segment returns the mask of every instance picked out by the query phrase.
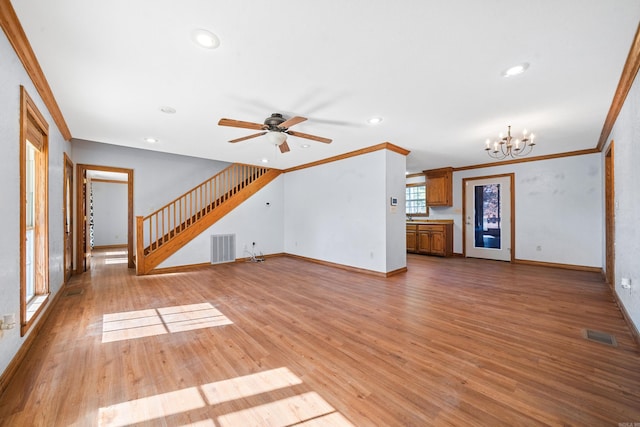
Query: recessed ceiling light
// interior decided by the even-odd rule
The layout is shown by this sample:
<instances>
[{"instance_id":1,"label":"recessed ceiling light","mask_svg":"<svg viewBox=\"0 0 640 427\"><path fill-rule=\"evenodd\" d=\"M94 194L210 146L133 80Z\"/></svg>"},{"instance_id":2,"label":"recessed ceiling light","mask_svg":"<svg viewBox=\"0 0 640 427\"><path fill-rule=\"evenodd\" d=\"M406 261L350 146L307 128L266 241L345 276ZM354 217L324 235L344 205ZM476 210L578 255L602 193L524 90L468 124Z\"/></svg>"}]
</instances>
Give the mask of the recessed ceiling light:
<instances>
[{"instance_id":1,"label":"recessed ceiling light","mask_svg":"<svg viewBox=\"0 0 640 427\"><path fill-rule=\"evenodd\" d=\"M380 117L376 116L369 119L368 122L370 124L378 124L382 122L383 121L382 117Z\"/></svg>"},{"instance_id":2,"label":"recessed ceiling light","mask_svg":"<svg viewBox=\"0 0 640 427\"><path fill-rule=\"evenodd\" d=\"M213 33L207 30L201 29L197 29L192 32L192 37L195 42L200 46L207 49L215 49L220 45L220 41L218 37Z\"/></svg>"},{"instance_id":3,"label":"recessed ceiling light","mask_svg":"<svg viewBox=\"0 0 640 427\"><path fill-rule=\"evenodd\" d=\"M302 143L301 148L309 148L310 146L310 144L303 144Z\"/></svg>"},{"instance_id":4,"label":"recessed ceiling light","mask_svg":"<svg viewBox=\"0 0 640 427\"><path fill-rule=\"evenodd\" d=\"M160 108L160 111L164 113L170 114L174 114L176 113L176 109L172 107L168 106L164 106Z\"/></svg>"},{"instance_id":5,"label":"recessed ceiling light","mask_svg":"<svg viewBox=\"0 0 640 427\"><path fill-rule=\"evenodd\" d=\"M157 143L159 140L157 138L151 137L148 137L144 138L144 140L145 142L153 144L153 143Z\"/></svg>"},{"instance_id":6,"label":"recessed ceiling light","mask_svg":"<svg viewBox=\"0 0 640 427\"><path fill-rule=\"evenodd\" d=\"M502 76L505 77L512 77L523 73L528 69L529 65L530 64L525 62L514 66L507 69L502 72Z\"/></svg>"},{"instance_id":7,"label":"recessed ceiling light","mask_svg":"<svg viewBox=\"0 0 640 427\"><path fill-rule=\"evenodd\" d=\"M263 163L267 163L270 161L266 158L262 158L261 161Z\"/></svg>"}]
</instances>

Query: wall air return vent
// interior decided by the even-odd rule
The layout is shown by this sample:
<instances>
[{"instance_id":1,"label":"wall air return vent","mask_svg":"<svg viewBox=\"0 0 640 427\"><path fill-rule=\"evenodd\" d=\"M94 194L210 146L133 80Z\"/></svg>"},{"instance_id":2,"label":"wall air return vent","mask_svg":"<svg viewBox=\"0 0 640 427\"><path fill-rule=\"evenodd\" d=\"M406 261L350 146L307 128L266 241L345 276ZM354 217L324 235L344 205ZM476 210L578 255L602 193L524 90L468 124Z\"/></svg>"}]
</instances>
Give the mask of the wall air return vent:
<instances>
[{"instance_id":1,"label":"wall air return vent","mask_svg":"<svg viewBox=\"0 0 640 427\"><path fill-rule=\"evenodd\" d=\"M211 264L218 264L222 263L235 262L236 256L236 249L235 234L227 234L223 235L211 235Z\"/></svg>"}]
</instances>

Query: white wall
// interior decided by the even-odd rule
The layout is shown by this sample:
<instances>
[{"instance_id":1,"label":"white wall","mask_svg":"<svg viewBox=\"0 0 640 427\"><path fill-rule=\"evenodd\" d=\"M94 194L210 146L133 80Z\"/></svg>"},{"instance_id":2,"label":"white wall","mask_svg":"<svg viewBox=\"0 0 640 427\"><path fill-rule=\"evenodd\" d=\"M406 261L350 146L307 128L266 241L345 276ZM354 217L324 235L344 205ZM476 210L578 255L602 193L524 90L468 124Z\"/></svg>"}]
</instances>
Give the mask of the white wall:
<instances>
[{"instance_id":1,"label":"white wall","mask_svg":"<svg viewBox=\"0 0 640 427\"><path fill-rule=\"evenodd\" d=\"M213 225L159 265L158 268L205 263L211 262L211 235L220 234L236 234L236 258L250 258L249 250L266 255L283 253L284 244L284 184L284 177L281 175ZM255 251L253 245L255 241Z\"/></svg>"},{"instance_id":2,"label":"white wall","mask_svg":"<svg viewBox=\"0 0 640 427\"><path fill-rule=\"evenodd\" d=\"M637 329L640 329L640 189L640 79L636 78L634 82L608 140L615 142L614 146L615 228L615 290ZM627 290L622 288L620 283L622 278L631 278L631 289ZM604 149L601 162L604 163ZM603 257L602 264L607 265Z\"/></svg>"},{"instance_id":3,"label":"white wall","mask_svg":"<svg viewBox=\"0 0 640 427\"><path fill-rule=\"evenodd\" d=\"M228 166L229 163L211 160L139 149L75 139L72 139L72 161L76 164L85 164L123 168L134 170L134 216L147 215L171 201Z\"/></svg>"},{"instance_id":4,"label":"white wall","mask_svg":"<svg viewBox=\"0 0 640 427\"><path fill-rule=\"evenodd\" d=\"M514 172L515 202L515 258L525 260L602 268L603 244L602 208L603 204L602 170L600 153L586 155L460 171L454 172L453 179L454 206L445 208L439 207L430 207L430 219L454 219L454 252L462 254L462 178L480 177Z\"/></svg>"},{"instance_id":5,"label":"white wall","mask_svg":"<svg viewBox=\"0 0 640 427\"><path fill-rule=\"evenodd\" d=\"M49 286L52 298L61 289L63 282L63 220L62 216L63 200L63 152L70 152L70 144L65 141L4 34L0 31L0 150L2 157L0 171L0 222L3 227L2 237L0 241L0 315L13 313L20 319L20 209L19 181L20 177L19 153L20 141L20 85L24 86L49 125ZM33 330L33 326L25 337L20 337L20 326L13 329L0 331L0 372L4 371L24 341Z\"/></svg>"},{"instance_id":6,"label":"white wall","mask_svg":"<svg viewBox=\"0 0 640 427\"><path fill-rule=\"evenodd\" d=\"M91 181L91 185L93 193L94 245L97 247L102 246L127 245L128 229L127 225L128 217L128 187L126 182L122 183Z\"/></svg>"},{"instance_id":7,"label":"white wall","mask_svg":"<svg viewBox=\"0 0 640 427\"><path fill-rule=\"evenodd\" d=\"M406 267L406 217L405 213L406 203L405 179L406 163L406 156L385 149L386 163L386 227L386 247L387 255L385 272L389 272ZM391 206L390 201L392 197L397 199L397 206Z\"/></svg>"},{"instance_id":8,"label":"white wall","mask_svg":"<svg viewBox=\"0 0 640 427\"><path fill-rule=\"evenodd\" d=\"M404 168L399 172L400 161L391 156L391 168L385 149L374 152L288 173L285 176L284 248L287 253L329 262L385 273L406 266L406 255L404 244L400 252L392 256L387 249L387 224L390 194L399 197L399 202L404 200ZM391 217L398 223L390 229L399 228L400 239L404 239L404 213ZM399 176L387 182L388 169ZM402 240L394 240L390 247L396 248Z\"/></svg>"}]
</instances>

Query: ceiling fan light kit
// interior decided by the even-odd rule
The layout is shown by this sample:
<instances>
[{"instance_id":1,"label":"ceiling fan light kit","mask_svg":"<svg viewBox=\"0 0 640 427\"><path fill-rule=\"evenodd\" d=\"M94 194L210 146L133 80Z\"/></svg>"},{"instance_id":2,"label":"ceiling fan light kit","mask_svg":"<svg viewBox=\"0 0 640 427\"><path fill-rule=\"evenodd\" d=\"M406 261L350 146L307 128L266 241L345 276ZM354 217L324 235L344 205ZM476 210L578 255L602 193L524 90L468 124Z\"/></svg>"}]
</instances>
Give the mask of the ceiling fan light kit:
<instances>
[{"instance_id":1,"label":"ceiling fan light kit","mask_svg":"<svg viewBox=\"0 0 640 427\"><path fill-rule=\"evenodd\" d=\"M223 118L219 120L218 125L223 126L235 127L247 129L260 130L261 132L228 141L234 143L261 136L266 134L268 141L278 146L282 154L291 151L286 141L288 135L312 140L325 143L332 143L331 139L289 130L291 127L307 120L305 117L296 116L286 119L279 113L273 113L271 116L265 119L263 124L242 121L231 119Z\"/></svg>"},{"instance_id":2,"label":"ceiling fan light kit","mask_svg":"<svg viewBox=\"0 0 640 427\"><path fill-rule=\"evenodd\" d=\"M511 126L508 126L508 131L506 137L500 132L498 139L492 142L489 138L485 142L485 150L490 157L498 160L502 160L508 157L514 158L519 157L523 157L531 153L536 143L534 142L535 136L533 133L529 133L526 128L523 130L522 137L514 139L511 135Z\"/></svg>"},{"instance_id":3,"label":"ceiling fan light kit","mask_svg":"<svg viewBox=\"0 0 640 427\"><path fill-rule=\"evenodd\" d=\"M276 131L269 131L266 135L267 139L273 144L279 146L286 141L286 134Z\"/></svg>"}]
</instances>

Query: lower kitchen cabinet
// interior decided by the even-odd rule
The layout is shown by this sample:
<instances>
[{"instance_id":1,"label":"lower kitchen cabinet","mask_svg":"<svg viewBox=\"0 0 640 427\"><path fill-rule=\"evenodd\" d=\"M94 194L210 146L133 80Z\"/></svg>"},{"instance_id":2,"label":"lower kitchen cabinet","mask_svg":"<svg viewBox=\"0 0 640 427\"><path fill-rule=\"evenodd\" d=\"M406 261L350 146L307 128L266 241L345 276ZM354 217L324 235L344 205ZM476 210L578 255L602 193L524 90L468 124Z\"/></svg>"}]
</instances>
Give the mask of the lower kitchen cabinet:
<instances>
[{"instance_id":1,"label":"lower kitchen cabinet","mask_svg":"<svg viewBox=\"0 0 640 427\"><path fill-rule=\"evenodd\" d=\"M451 256L453 251L453 222L429 222L414 224L407 224L407 252L429 255L443 256Z\"/></svg>"}]
</instances>

